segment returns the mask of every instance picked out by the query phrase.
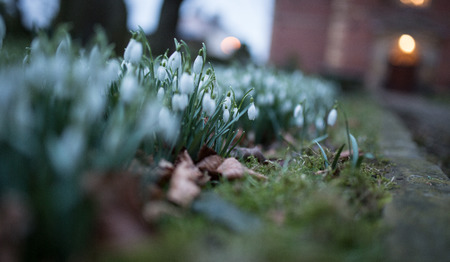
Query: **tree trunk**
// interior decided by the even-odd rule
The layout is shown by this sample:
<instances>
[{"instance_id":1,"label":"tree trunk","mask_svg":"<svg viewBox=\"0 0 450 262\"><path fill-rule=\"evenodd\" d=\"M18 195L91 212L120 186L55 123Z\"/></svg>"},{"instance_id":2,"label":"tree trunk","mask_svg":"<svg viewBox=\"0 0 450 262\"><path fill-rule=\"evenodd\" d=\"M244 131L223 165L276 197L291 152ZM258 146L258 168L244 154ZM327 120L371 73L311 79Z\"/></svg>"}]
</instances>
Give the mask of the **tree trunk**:
<instances>
[{"instance_id":1,"label":"tree trunk","mask_svg":"<svg viewBox=\"0 0 450 262\"><path fill-rule=\"evenodd\" d=\"M72 28L71 32L74 38L79 40L84 45L94 36L95 30L95 26L99 25L104 29L109 41L115 44L115 50L118 55L122 55L128 40L129 36L127 28L127 12L125 4L123 0L60 0L60 11L55 23L69 23Z\"/></svg>"},{"instance_id":2,"label":"tree trunk","mask_svg":"<svg viewBox=\"0 0 450 262\"><path fill-rule=\"evenodd\" d=\"M149 36L150 46L151 44L152 52L156 55L162 54L168 49L173 50L175 49L173 40L176 36L176 32L177 26L179 19L179 12L181 4L183 0L164 0L161 10L159 22L158 27L155 33Z\"/></svg>"}]
</instances>

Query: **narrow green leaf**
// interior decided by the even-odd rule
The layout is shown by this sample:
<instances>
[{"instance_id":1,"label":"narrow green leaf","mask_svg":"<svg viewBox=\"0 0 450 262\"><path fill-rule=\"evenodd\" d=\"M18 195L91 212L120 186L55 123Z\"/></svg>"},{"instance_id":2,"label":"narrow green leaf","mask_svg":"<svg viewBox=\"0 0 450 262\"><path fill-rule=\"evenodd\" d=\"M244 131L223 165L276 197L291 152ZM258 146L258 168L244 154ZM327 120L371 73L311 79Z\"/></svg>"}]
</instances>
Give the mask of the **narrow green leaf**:
<instances>
[{"instance_id":1,"label":"narrow green leaf","mask_svg":"<svg viewBox=\"0 0 450 262\"><path fill-rule=\"evenodd\" d=\"M353 135L351 134L349 134L351 142L352 150L352 155L351 153L352 159L352 165L353 167L357 167L358 158L359 152L357 141Z\"/></svg>"},{"instance_id":2,"label":"narrow green leaf","mask_svg":"<svg viewBox=\"0 0 450 262\"><path fill-rule=\"evenodd\" d=\"M332 167L331 165L332 170L335 170L337 166L337 164L343 149L345 146L345 144L343 144L338 150L336 153L336 154L332 163Z\"/></svg>"},{"instance_id":3,"label":"narrow green leaf","mask_svg":"<svg viewBox=\"0 0 450 262\"><path fill-rule=\"evenodd\" d=\"M317 145L321 151L322 154L324 159L325 168L328 168L329 164L329 162L326 154L324 150L320 144L316 141L314 141Z\"/></svg>"}]
</instances>

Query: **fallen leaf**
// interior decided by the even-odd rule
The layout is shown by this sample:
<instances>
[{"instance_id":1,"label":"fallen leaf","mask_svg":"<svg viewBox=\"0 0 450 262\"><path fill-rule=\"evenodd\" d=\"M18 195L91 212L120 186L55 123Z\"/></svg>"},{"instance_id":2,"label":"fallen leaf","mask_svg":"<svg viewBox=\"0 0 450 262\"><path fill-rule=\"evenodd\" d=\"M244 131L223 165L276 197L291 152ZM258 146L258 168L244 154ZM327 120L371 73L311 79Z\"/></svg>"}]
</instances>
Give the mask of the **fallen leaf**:
<instances>
[{"instance_id":1,"label":"fallen leaf","mask_svg":"<svg viewBox=\"0 0 450 262\"><path fill-rule=\"evenodd\" d=\"M206 171L212 173L213 173L217 172L217 168L222 164L223 160L223 158L218 155L212 155L205 158L197 164L197 167L202 171Z\"/></svg>"},{"instance_id":2,"label":"fallen leaf","mask_svg":"<svg viewBox=\"0 0 450 262\"><path fill-rule=\"evenodd\" d=\"M254 170L246 168L245 166L244 168L246 173L248 173L248 174L253 176L258 179L262 180L266 180L268 179L267 176L266 176L254 171Z\"/></svg>"},{"instance_id":3,"label":"fallen leaf","mask_svg":"<svg viewBox=\"0 0 450 262\"><path fill-rule=\"evenodd\" d=\"M223 161L223 163L217 168L217 172L222 174L222 176L226 178L231 180L232 179L242 178L245 172L245 170L241 163L236 159L234 158L228 158Z\"/></svg>"},{"instance_id":4,"label":"fallen leaf","mask_svg":"<svg viewBox=\"0 0 450 262\"><path fill-rule=\"evenodd\" d=\"M163 159L158 163L158 166L156 170L156 174L158 175L158 183L161 187L161 185L165 185L170 179L175 168L173 164L170 162Z\"/></svg>"},{"instance_id":5,"label":"fallen leaf","mask_svg":"<svg viewBox=\"0 0 450 262\"><path fill-rule=\"evenodd\" d=\"M222 176L230 180L235 179L242 178L246 173L260 179L266 180L268 178L267 177L243 166L237 159L233 158L228 158L223 161L223 163L217 168L217 172L222 174Z\"/></svg>"},{"instance_id":6,"label":"fallen leaf","mask_svg":"<svg viewBox=\"0 0 450 262\"><path fill-rule=\"evenodd\" d=\"M201 191L200 187L197 185L197 181L202 178L202 174L198 168L194 165L192 160L186 150L185 150L180 154L179 159L180 161L173 172L167 197L172 202L184 207L188 207L191 203L195 197L199 195Z\"/></svg>"},{"instance_id":7,"label":"fallen leaf","mask_svg":"<svg viewBox=\"0 0 450 262\"><path fill-rule=\"evenodd\" d=\"M342 151L339 158L342 160L342 159L346 159L345 160L350 157L350 151L348 150L344 150L346 151ZM359 151L358 154L358 156L362 156L365 154L361 151Z\"/></svg>"},{"instance_id":8,"label":"fallen leaf","mask_svg":"<svg viewBox=\"0 0 450 262\"><path fill-rule=\"evenodd\" d=\"M197 161L199 161L199 162L208 157L213 155L217 155L217 152L213 150L213 149L209 147L204 144L201 148L199 152L197 157Z\"/></svg>"}]
</instances>

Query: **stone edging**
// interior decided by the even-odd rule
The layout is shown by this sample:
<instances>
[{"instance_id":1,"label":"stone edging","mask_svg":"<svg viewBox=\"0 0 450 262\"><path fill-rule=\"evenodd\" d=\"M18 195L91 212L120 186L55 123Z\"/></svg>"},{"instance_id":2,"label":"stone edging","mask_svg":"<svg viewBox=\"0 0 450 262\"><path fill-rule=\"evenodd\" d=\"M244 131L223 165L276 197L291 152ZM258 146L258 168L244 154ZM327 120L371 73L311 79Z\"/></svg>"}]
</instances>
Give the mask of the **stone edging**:
<instances>
[{"instance_id":1,"label":"stone edging","mask_svg":"<svg viewBox=\"0 0 450 262\"><path fill-rule=\"evenodd\" d=\"M387 242L390 260L395 261L450 261L450 180L439 167L427 161L420 154L417 146L412 140L410 134L397 117L390 112L386 112L381 123L380 146L380 151L392 164L392 170L387 176L394 179L398 187L392 191L392 200L384 209L383 218L390 227Z\"/></svg>"}]
</instances>

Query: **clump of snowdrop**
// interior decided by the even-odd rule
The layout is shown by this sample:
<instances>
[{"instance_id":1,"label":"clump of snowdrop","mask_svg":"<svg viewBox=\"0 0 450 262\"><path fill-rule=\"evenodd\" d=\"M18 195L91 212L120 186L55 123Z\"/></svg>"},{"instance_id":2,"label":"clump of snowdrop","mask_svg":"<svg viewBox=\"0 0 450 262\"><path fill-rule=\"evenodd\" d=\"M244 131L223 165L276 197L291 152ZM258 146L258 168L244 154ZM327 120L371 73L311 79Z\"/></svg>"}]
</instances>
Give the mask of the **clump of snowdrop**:
<instances>
[{"instance_id":1,"label":"clump of snowdrop","mask_svg":"<svg viewBox=\"0 0 450 262\"><path fill-rule=\"evenodd\" d=\"M311 139L321 135L325 132L325 120L327 117L326 113L334 104L336 93L336 88L333 83L324 80L317 77L307 76L300 71L290 72L285 72L269 68L256 67L251 65L246 67L238 66L222 68L222 67L216 69L217 78L221 86L232 86L235 94L238 99L243 95L248 87L254 88L252 95L254 99L255 112L259 112L253 122L241 120L240 123L246 130L252 130L255 134L255 142L269 142L278 137L280 133L288 132L293 128L301 129L300 132L290 132L299 135L304 139Z\"/></svg>"}]
</instances>

